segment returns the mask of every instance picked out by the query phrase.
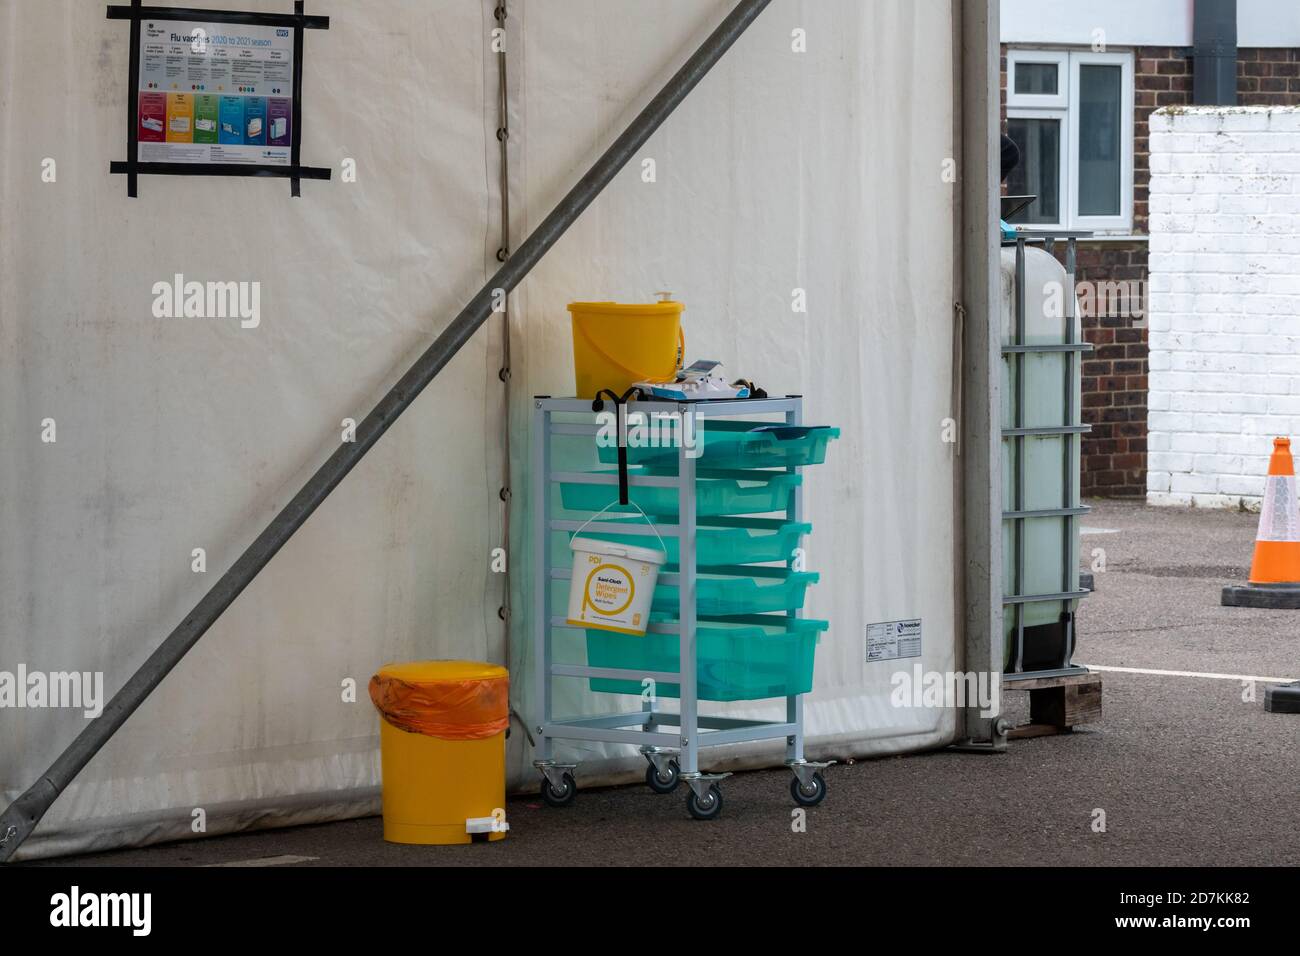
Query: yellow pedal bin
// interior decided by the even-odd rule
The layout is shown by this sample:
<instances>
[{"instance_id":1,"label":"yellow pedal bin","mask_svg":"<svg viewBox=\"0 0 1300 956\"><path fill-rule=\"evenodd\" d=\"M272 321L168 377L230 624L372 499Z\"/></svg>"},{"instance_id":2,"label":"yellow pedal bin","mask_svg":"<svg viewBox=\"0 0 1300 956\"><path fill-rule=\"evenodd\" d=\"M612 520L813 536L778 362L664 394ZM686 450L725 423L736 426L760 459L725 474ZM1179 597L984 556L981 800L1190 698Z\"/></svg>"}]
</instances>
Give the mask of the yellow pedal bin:
<instances>
[{"instance_id":1,"label":"yellow pedal bin","mask_svg":"<svg viewBox=\"0 0 1300 956\"><path fill-rule=\"evenodd\" d=\"M509 828L505 818L505 736L509 721L509 680L506 668L486 663L439 660L384 665L370 680L368 692L381 717L382 803L385 840L393 843L439 845L502 840Z\"/></svg>"}]
</instances>

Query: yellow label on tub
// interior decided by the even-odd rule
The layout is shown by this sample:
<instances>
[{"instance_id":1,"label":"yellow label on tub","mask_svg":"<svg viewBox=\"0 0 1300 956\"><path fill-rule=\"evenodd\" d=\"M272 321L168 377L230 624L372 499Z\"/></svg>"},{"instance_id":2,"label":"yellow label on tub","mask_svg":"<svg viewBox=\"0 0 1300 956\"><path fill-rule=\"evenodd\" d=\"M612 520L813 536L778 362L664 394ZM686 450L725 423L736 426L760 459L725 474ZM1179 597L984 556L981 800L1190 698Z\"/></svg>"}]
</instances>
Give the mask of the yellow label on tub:
<instances>
[{"instance_id":1,"label":"yellow label on tub","mask_svg":"<svg viewBox=\"0 0 1300 956\"><path fill-rule=\"evenodd\" d=\"M645 633L659 571L659 563L622 554L622 546L611 543L583 540L581 549L575 548L575 559L570 583L567 622L570 626L612 631L638 636Z\"/></svg>"},{"instance_id":2,"label":"yellow label on tub","mask_svg":"<svg viewBox=\"0 0 1300 956\"><path fill-rule=\"evenodd\" d=\"M616 617L628 609L635 597L635 581L627 569L619 565L606 562L598 565L589 573L585 583L583 605L584 612L588 608L605 617Z\"/></svg>"}]
</instances>

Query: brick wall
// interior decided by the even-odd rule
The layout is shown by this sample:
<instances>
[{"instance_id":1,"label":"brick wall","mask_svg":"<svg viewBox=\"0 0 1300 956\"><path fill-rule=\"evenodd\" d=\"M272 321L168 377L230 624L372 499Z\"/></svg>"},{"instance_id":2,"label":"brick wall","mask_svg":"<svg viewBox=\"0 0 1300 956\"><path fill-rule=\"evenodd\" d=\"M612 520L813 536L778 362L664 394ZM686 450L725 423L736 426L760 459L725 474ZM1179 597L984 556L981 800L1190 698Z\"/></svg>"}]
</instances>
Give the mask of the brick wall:
<instances>
[{"instance_id":1,"label":"brick wall","mask_svg":"<svg viewBox=\"0 0 1300 956\"><path fill-rule=\"evenodd\" d=\"M1254 107L1158 112L1152 116L1150 290L1150 449L1147 499L1153 503L1222 507L1258 507L1274 436L1300 436L1300 177L1300 107Z\"/></svg>"},{"instance_id":2,"label":"brick wall","mask_svg":"<svg viewBox=\"0 0 1300 956\"><path fill-rule=\"evenodd\" d=\"M1083 440L1082 493L1089 496L1140 497L1147 494L1147 453L1148 400L1147 331L1127 318L1098 317L1086 305L1082 317L1085 338L1097 349L1084 363L1084 421L1094 428ZM1134 49L1135 132L1134 137L1134 236L1145 237L1149 231L1150 173L1149 120L1158 108L1191 104L1194 61L1189 47L1141 47ZM1267 106L1300 105L1300 49L1241 49L1238 64L1238 93L1241 104ZM1147 243L1106 241L1080 244L1078 281L1096 283L1146 278L1148 263ZM1001 81L1002 119L1006 119L1007 64L1004 46Z\"/></svg>"},{"instance_id":3,"label":"brick wall","mask_svg":"<svg viewBox=\"0 0 1300 956\"><path fill-rule=\"evenodd\" d=\"M1239 105L1288 106L1300 104L1300 49L1244 49L1239 51L1238 74L1238 87Z\"/></svg>"},{"instance_id":4,"label":"brick wall","mask_svg":"<svg viewBox=\"0 0 1300 956\"><path fill-rule=\"evenodd\" d=\"M1084 436L1081 489L1084 496L1139 497L1146 493L1147 419L1147 329L1137 327L1131 318L1097 314L1100 310L1085 296L1080 303L1084 339L1094 345L1094 352L1083 357L1083 421L1093 427L1091 433ZM1099 283L1146 279L1148 250L1145 241L1123 243L1111 242L1079 245L1076 268L1077 282Z\"/></svg>"},{"instance_id":5,"label":"brick wall","mask_svg":"<svg viewBox=\"0 0 1300 956\"><path fill-rule=\"evenodd\" d=\"M1135 132L1134 137L1134 235L1147 235L1149 212L1149 118L1154 110L1163 107L1189 104L1192 99L1193 62L1190 49L1174 47L1142 47L1134 51Z\"/></svg>"}]
</instances>

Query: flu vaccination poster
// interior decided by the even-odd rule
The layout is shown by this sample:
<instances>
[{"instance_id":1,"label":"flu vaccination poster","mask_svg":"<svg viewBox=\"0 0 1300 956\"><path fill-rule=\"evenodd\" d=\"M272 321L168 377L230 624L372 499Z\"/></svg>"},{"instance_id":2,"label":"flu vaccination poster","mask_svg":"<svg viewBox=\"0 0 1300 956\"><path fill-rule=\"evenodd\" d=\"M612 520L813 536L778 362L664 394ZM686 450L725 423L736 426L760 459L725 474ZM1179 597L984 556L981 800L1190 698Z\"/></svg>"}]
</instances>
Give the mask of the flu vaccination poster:
<instances>
[{"instance_id":1,"label":"flu vaccination poster","mask_svg":"<svg viewBox=\"0 0 1300 956\"><path fill-rule=\"evenodd\" d=\"M141 28L138 116L138 162L287 166L291 165L294 37L291 28L192 21L142 20Z\"/></svg>"}]
</instances>

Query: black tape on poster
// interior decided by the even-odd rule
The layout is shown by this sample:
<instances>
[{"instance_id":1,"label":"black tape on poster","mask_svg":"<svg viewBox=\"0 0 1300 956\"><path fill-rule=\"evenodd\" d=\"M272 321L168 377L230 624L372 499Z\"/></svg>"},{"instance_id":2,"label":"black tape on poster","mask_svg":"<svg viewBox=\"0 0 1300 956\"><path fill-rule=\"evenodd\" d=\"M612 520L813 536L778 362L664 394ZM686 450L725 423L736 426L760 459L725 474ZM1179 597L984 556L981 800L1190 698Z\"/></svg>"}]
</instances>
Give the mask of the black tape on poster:
<instances>
[{"instance_id":1,"label":"black tape on poster","mask_svg":"<svg viewBox=\"0 0 1300 956\"><path fill-rule=\"evenodd\" d=\"M330 180L331 169L301 165L303 54L303 31L309 29L329 30L329 16L306 16L304 0L295 0L293 15L175 7L144 6L140 0L131 0L129 6L108 6L107 18L131 22L129 69L127 160L110 162L110 174L126 174L128 197L137 197L139 175L243 176L289 178L292 197L300 197L302 179ZM288 163L228 162L194 160L185 162L140 161L140 81L142 49L141 25L152 21L169 21L228 24L272 28L292 34L293 52ZM174 94L232 99L237 87L209 92L192 84L190 89L157 90L160 95ZM241 117L240 143L220 144L221 131L233 128L222 121L219 107L213 131L220 145L245 147L261 145L242 142L249 128ZM268 108L258 129L267 131L268 144L274 137ZM196 135L197 115L190 115L190 136ZM165 142L169 119L159 126ZM252 98L270 103L266 96Z\"/></svg>"}]
</instances>

